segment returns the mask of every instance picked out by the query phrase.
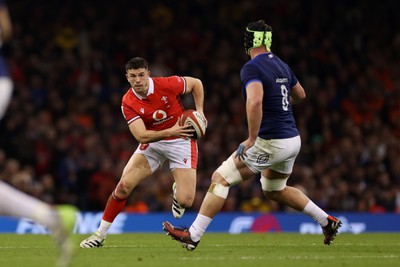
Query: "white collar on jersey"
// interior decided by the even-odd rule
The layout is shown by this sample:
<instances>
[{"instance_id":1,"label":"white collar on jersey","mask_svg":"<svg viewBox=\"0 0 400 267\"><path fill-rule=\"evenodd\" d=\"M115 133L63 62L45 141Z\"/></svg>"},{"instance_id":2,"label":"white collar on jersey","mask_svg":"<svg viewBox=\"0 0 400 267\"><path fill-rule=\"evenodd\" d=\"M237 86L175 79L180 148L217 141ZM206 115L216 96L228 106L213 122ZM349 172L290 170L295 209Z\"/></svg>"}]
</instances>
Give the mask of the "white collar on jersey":
<instances>
[{"instance_id":1,"label":"white collar on jersey","mask_svg":"<svg viewBox=\"0 0 400 267\"><path fill-rule=\"evenodd\" d=\"M154 82L152 78L150 76L149 78L148 85L148 89L147 96L149 96L149 95L154 93ZM133 88L131 88L133 93L140 99L142 99L140 100L147 98L142 96L138 94L137 94Z\"/></svg>"}]
</instances>

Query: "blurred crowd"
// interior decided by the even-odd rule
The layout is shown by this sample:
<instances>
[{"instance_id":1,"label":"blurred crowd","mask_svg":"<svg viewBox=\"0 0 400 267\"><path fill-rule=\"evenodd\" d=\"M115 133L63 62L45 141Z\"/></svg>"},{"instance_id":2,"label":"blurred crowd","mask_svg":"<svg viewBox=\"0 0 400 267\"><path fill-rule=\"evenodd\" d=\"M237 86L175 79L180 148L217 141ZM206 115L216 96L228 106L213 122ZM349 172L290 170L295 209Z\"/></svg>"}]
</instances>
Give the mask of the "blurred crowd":
<instances>
[{"instance_id":1,"label":"blurred crowd","mask_svg":"<svg viewBox=\"0 0 400 267\"><path fill-rule=\"evenodd\" d=\"M206 0L184 1L135 1L129 4L125 1L36 1L33 6L28 0L7 1L15 30L14 39L5 49L14 82L13 100L4 119L0 121L0 178L16 187L49 203L72 203L82 210L101 211L117 182L124 166L138 144L131 135L120 109L121 98L129 87L124 75L124 63L132 57L139 56L148 59L152 76L185 75L201 78L205 88L205 111L209 124L205 138L199 141L198 189L193 210L197 210L209 185L212 172L247 138L246 115L239 74L241 66L248 60L243 48L243 31L248 22L263 19L273 27L272 51L289 64L306 90L307 100L293 108L301 132L302 148L288 183L305 191L312 200L327 211L400 212L400 67L400 20L396 13L397 0L367 1L216 1ZM135 212L170 211L173 179L165 166L133 190L125 211ZM289 211L262 196L258 176L231 189L223 211ZM189 96L183 104L190 109L193 105Z\"/></svg>"}]
</instances>

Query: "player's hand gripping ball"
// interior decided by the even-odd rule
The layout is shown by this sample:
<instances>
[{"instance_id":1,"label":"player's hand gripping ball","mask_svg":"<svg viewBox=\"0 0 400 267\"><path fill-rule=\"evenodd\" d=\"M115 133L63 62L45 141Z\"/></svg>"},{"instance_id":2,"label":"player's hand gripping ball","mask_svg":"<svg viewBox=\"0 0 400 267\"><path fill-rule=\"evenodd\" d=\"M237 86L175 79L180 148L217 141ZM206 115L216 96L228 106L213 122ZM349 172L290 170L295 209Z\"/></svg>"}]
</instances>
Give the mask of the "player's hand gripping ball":
<instances>
[{"instance_id":1,"label":"player's hand gripping ball","mask_svg":"<svg viewBox=\"0 0 400 267\"><path fill-rule=\"evenodd\" d=\"M180 124L181 126L186 125L190 125L195 131L192 136L191 139L198 140L204 136L206 131L207 123L205 118L198 112L194 110L190 109L184 112L181 116Z\"/></svg>"}]
</instances>

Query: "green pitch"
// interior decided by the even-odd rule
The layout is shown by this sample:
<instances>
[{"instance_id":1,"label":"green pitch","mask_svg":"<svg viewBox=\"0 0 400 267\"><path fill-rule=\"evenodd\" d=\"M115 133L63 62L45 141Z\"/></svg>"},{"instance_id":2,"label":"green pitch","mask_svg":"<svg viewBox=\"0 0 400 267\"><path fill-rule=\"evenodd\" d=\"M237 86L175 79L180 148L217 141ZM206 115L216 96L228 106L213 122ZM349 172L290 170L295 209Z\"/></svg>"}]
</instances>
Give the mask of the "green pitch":
<instances>
[{"instance_id":1,"label":"green pitch","mask_svg":"<svg viewBox=\"0 0 400 267\"><path fill-rule=\"evenodd\" d=\"M78 247L80 241L88 235L74 235L73 239L77 247L76 254L71 267L80 266L84 267L139 266L188 267L210 267L217 266L242 267L247 266L251 267L264 266L278 267L291 266L300 267L325 266L373 267L380 266L389 267L400 266L400 233L384 233L354 235L350 234L339 234L334 245L326 246L322 244L322 235L308 235L275 233L259 234L244 234L236 235L207 233L195 251L189 252L182 248L179 243L162 233L156 234L142 234L131 234L109 235L103 248L83 249ZM21 267L41 267L54 266L57 251L49 235L30 235L0 234L0 266Z\"/></svg>"}]
</instances>

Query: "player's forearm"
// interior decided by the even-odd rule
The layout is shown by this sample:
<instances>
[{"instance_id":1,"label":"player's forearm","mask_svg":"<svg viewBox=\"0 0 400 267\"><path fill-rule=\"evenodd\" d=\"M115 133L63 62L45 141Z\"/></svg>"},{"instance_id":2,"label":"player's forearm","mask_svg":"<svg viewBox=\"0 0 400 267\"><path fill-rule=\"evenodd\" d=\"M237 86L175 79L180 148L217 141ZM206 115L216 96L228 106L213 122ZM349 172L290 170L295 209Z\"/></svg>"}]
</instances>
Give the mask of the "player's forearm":
<instances>
[{"instance_id":1,"label":"player's forearm","mask_svg":"<svg viewBox=\"0 0 400 267\"><path fill-rule=\"evenodd\" d=\"M292 88L290 98L290 103L292 104L296 104L300 102L305 99L306 95L304 89L298 81L297 84Z\"/></svg>"},{"instance_id":2,"label":"player's forearm","mask_svg":"<svg viewBox=\"0 0 400 267\"><path fill-rule=\"evenodd\" d=\"M254 140L257 138L261 123L262 117L262 103L260 102L254 103L250 103L248 102L246 106L247 117L248 125L249 139Z\"/></svg>"},{"instance_id":3,"label":"player's forearm","mask_svg":"<svg viewBox=\"0 0 400 267\"><path fill-rule=\"evenodd\" d=\"M304 98L296 98L292 96L290 96L290 104L293 105L300 103L303 99Z\"/></svg>"},{"instance_id":4,"label":"player's forearm","mask_svg":"<svg viewBox=\"0 0 400 267\"><path fill-rule=\"evenodd\" d=\"M135 136L135 138L139 143L143 144L155 142L173 136L171 129L170 128L168 129L158 131L148 130L147 130L140 135L139 136Z\"/></svg>"}]
</instances>

